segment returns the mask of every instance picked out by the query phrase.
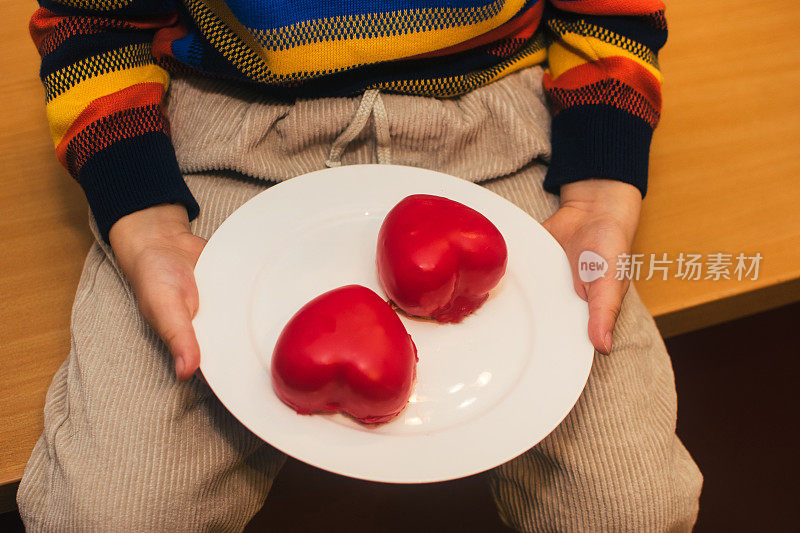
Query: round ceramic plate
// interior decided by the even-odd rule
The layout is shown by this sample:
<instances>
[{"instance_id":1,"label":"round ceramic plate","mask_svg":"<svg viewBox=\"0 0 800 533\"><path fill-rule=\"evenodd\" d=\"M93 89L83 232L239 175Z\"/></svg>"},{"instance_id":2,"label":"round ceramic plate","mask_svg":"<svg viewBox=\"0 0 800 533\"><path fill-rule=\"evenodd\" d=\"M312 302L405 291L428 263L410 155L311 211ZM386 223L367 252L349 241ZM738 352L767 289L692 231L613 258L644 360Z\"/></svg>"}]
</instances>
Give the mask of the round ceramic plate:
<instances>
[{"instance_id":1,"label":"round ceramic plate","mask_svg":"<svg viewBox=\"0 0 800 533\"><path fill-rule=\"evenodd\" d=\"M586 382L594 353L586 332L588 306L574 293L567 257L554 239L534 220L510 202L476 184L440 173L411 167L360 164L315 172L275 185L243 205L225 221L209 241L195 269L201 302L194 324L201 349L201 371L218 398L247 428L270 444L297 459L338 474L374 481L411 483L441 481L469 475L500 465L534 446L561 422L576 402ZM348 284L362 284L386 298L376 277L375 254L378 230L387 212L406 196L421 193L445 196L480 211L499 228L507 242L509 257L507 274L483 306L461 323L444 325L400 316L419 349L417 382L407 408L394 421L375 427L366 427L341 414L299 415L279 400L272 389L269 371L273 347L284 325L300 307L323 292Z\"/></svg>"}]
</instances>

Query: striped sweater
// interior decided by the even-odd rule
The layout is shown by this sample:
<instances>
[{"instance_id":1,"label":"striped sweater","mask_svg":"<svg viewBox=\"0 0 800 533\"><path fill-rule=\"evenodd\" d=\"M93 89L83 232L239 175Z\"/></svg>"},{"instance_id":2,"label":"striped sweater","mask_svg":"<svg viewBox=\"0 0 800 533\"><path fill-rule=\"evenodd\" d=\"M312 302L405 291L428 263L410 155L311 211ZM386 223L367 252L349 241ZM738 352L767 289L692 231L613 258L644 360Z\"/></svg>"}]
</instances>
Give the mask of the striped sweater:
<instances>
[{"instance_id":1,"label":"striped sweater","mask_svg":"<svg viewBox=\"0 0 800 533\"><path fill-rule=\"evenodd\" d=\"M47 114L57 157L82 186L104 239L114 222L130 212L161 203L184 203L192 219L200 209L182 179L169 136L169 126L161 106L171 73L197 73L260 84L264 91L282 97L347 95L374 88L392 92L445 98L459 95L528 66L547 63L544 83L552 111L552 159L544 186L555 193L565 183L590 178L610 178L632 183L645 194L650 141L661 110L661 78L656 54L667 38L664 5L658 0L293 0L41 0L29 24L32 38L42 58L40 74L45 87Z\"/></svg>"}]
</instances>

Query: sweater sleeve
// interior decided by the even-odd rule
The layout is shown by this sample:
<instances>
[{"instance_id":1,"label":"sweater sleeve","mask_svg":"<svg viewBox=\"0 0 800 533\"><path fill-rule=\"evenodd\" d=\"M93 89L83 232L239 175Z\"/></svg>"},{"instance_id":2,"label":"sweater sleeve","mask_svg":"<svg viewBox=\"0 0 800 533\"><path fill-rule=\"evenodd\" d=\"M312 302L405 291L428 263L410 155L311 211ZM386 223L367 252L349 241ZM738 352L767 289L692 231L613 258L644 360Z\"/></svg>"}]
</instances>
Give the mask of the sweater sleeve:
<instances>
[{"instance_id":1,"label":"sweater sleeve","mask_svg":"<svg viewBox=\"0 0 800 533\"><path fill-rule=\"evenodd\" d=\"M659 0L550 0L546 22L551 41L548 50L548 68L543 82L553 114L552 131L552 158L544 185L549 192L558 193L563 184L590 178L616 179L636 186L644 197L646 193L650 144L653 131L660 117L662 76L658 64L657 53L666 41L667 30L663 3Z\"/></svg>"},{"instance_id":2,"label":"sweater sleeve","mask_svg":"<svg viewBox=\"0 0 800 533\"><path fill-rule=\"evenodd\" d=\"M187 209L190 219L197 216L199 208L181 175L170 138L168 121L162 109L162 101L169 82L169 74L153 58L153 38L159 30L176 31L177 15L174 7L162 0L40 0L40 7L30 20L30 33L42 59L40 74L45 89L46 111L57 157L82 187L103 238L107 241L110 228L119 218L141 209L163 203L182 203Z\"/></svg>"}]
</instances>

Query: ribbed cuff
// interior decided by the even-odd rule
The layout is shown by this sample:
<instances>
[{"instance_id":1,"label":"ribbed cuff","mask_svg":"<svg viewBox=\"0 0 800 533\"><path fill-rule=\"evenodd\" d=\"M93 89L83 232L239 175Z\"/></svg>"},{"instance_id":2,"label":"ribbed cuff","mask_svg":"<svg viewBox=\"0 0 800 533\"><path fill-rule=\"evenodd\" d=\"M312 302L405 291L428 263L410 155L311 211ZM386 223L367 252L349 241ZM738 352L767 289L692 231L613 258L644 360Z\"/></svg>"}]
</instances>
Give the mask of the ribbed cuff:
<instances>
[{"instance_id":1,"label":"ribbed cuff","mask_svg":"<svg viewBox=\"0 0 800 533\"><path fill-rule=\"evenodd\" d=\"M545 191L558 194L562 185L569 183L593 178L618 180L633 185L639 189L643 197L646 195L650 146L653 130L647 122L623 110L603 105L585 105L560 111L553 119L551 137L552 150L551 161L544 183Z\"/></svg>"},{"instance_id":2,"label":"ribbed cuff","mask_svg":"<svg viewBox=\"0 0 800 533\"><path fill-rule=\"evenodd\" d=\"M133 138L121 140L93 155L83 166L78 177L103 239L108 243L108 233L113 224L123 216L145 208L164 203L180 203L186 207L190 221L199 214L199 207L184 180L180 171L171 141L167 135L161 132L151 132Z\"/></svg>"}]
</instances>

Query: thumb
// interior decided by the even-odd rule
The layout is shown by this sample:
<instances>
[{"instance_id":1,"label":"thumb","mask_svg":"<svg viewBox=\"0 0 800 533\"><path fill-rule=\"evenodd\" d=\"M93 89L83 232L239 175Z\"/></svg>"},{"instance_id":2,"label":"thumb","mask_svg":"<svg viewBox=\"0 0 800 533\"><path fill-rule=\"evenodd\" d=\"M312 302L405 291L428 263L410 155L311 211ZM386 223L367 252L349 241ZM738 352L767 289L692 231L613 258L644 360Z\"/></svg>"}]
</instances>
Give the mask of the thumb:
<instances>
[{"instance_id":1,"label":"thumb","mask_svg":"<svg viewBox=\"0 0 800 533\"><path fill-rule=\"evenodd\" d=\"M198 368L200 363L200 348L192 324L192 310L179 299L173 298L161 302L157 312L153 313L151 323L159 336L165 343L175 361L175 369L178 379L182 381L188 380Z\"/></svg>"},{"instance_id":2,"label":"thumb","mask_svg":"<svg viewBox=\"0 0 800 533\"><path fill-rule=\"evenodd\" d=\"M619 315L623 299L627 288L625 282L613 279L601 278L585 285L589 310L588 334L593 345L598 352L609 355L612 349L614 326Z\"/></svg>"}]
</instances>

